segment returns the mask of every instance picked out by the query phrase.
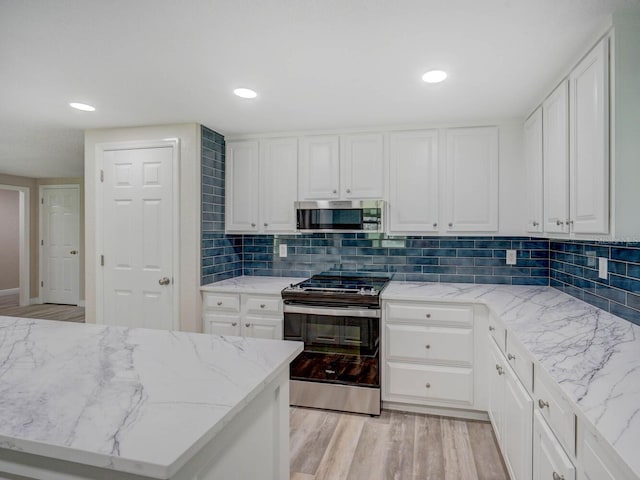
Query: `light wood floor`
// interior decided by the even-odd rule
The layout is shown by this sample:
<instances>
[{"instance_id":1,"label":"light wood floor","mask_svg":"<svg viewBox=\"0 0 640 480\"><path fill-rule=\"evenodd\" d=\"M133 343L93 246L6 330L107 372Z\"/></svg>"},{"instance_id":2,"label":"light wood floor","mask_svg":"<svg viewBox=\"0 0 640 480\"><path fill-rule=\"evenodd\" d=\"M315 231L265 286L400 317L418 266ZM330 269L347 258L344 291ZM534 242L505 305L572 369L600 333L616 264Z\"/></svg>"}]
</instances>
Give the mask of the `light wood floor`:
<instances>
[{"instance_id":1,"label":"light wood floor","mask_svg":"<svg viewBox=\"0 0 640 480\"><path fill-rule=\"evenodd\" d=\"M85 319L85 308L69 305L45 304L25 306L23 307L18 306L18 295L12 295L10 296L0 296L0 316L10 316L43 319L84 323Z\"/></svg>"},{"instance_id":2,"label":"light wood floor","mask_svg":"<svg viewBox=\"0 0 640 480\"><path fill-rule=\"evenodd\" d=\"M291 480L509 480L508 476L491 427L488 422L468 421L442 417L384 410L380 417L331 412L296 407L290 409L290 462Z\"/></svg>"}]
</instances>

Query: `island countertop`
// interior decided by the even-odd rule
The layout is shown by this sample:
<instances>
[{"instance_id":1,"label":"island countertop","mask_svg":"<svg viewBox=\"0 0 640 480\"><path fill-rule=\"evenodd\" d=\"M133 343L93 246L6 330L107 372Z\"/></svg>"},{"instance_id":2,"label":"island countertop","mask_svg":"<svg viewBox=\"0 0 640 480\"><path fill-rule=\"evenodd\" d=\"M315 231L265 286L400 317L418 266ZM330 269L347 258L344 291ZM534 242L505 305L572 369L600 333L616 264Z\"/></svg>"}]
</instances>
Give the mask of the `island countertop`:
<instances>
[{"instance_id":1,"label":"island countertop","mask_svg":"<svg viewBox=\"0 0 640 480\"><path fill-rule=\"evenodd\" d=\"M409 300L478 303L486 305L493 314L497 315L537 361L561 387L568 397L614 448L636 474L640 476L640 457L637 453L640 431L640 327L550 287L404 282L391 282L381 295L384 300Z\"/></svg>"},{"instance_id":2,"label":"island countertop","mask_svg":"<svg viewBox=\"0 0 640 480\"><path fill-rule=\"evenodd\" d=\"M302 343L177 332L58 322L0 316L0 448L158 478L169 478L274 379L302 349Z\"/></svg>"}]
</instances>

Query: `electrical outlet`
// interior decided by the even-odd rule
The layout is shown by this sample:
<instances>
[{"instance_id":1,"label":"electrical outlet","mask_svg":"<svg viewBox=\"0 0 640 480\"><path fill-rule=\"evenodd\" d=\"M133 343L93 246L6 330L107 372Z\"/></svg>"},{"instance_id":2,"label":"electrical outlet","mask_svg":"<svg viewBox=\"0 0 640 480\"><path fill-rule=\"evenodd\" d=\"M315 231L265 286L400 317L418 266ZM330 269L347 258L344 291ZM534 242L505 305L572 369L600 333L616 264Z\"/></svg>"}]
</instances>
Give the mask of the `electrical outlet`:
<instances>
[{"instance_id":1,"label":"electrical outlet","mask_svg":"<svg viewBox=\"0 0 640 480\"><path fill-rule=\"evenodd\" d=\"M279 257L283 258L286 257L287 257L287 244L280 244L279 247Z\"/></svg>"},{"instance_id":2,"label":"electrical outlet","mask_svg":"<svg viewBox=\"0 0 640 480\"><path fill-rule=\"evenodd\" d=\"M517 250L506 250L506 264L509 265L516 265L517 261Z\"/></svg>"},{"instance_id":3,"label":"electrical outlet","mask_svg":"<svg viewBox=\"0 0 640 480\"><path fill-rule=\"evenodd\" d=\"M605 257L600 257L598 258L599 262L599 275L598 273L599 278L603 279L607 279L608 277L608 259Z\"/></svg>"}]
</instances>

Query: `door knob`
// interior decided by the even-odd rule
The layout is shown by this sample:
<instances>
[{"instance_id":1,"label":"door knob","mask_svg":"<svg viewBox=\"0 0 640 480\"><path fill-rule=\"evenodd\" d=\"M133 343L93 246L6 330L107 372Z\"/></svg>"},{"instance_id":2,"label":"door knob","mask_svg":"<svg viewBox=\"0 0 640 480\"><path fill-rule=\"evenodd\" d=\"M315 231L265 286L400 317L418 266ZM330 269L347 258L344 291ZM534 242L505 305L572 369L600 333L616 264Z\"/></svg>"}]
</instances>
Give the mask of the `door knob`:
<instances>
[{"instance_id":1,"label":"door knob","mask_svg":"<svg viewBox=\"0 0 640 480\"><path fill-rule=\"evenodd\" d=\"M169 285L171 281L168 277L164 277L159 280L159 284L163 286L168 285Z\"/></svg>"},{"instance_id":2,"label":"door knob","mask_svg":"<svg viewBox=\"0 0 640 480\"><path fill-rule=\"evenodd\" d=\"M77 250L73 250L71 251L70 252L71 255L75 255L79 252Z\"/></svg>"}]
</instances>

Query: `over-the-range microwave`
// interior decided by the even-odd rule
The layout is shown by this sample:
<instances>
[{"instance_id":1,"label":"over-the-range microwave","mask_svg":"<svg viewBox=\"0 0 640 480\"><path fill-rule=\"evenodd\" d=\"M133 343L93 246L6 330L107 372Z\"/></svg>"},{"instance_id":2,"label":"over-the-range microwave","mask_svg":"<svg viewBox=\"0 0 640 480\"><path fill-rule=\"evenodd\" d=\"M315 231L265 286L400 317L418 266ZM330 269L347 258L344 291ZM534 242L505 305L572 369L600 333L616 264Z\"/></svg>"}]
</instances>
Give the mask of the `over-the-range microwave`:
<instances>
[{"instance_id":1,"label":"over-the-range microwave","mask_svg":"<svg viewBox=\"0 0 640 480\"><path fill-rule=\"evenodd\" d=\"M319 200L317 201L299 201L294 204L297 220L297 230L302 233L381 233L384 229L383 219L384 211L384 200Z\"/></svg>"}]
</instances>

